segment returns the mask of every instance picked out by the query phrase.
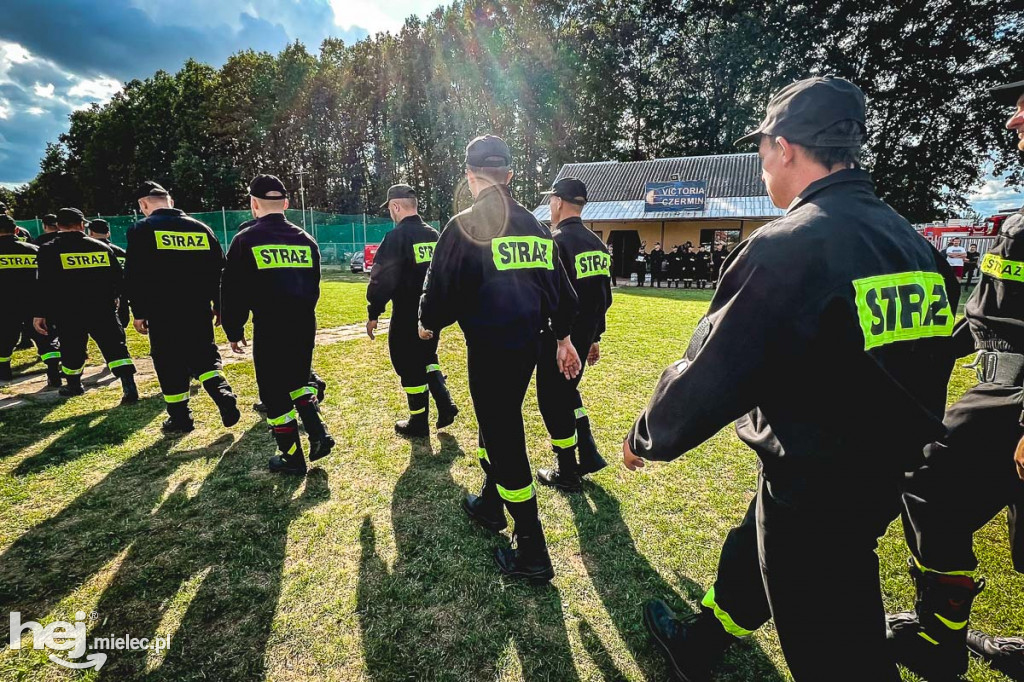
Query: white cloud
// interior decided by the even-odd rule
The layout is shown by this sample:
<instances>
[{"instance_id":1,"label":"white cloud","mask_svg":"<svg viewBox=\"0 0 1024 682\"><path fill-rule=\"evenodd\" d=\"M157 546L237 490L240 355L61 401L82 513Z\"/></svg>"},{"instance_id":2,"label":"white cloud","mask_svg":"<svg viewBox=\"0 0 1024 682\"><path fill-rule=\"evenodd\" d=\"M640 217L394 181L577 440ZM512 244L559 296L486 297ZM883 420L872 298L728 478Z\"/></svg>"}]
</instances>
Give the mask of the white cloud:
<instances>
[{"instance_id":1,"label":"white cloud","mask_svg":"<svg viewBox=\"0 0 1024 682\"><path fill-rule=\"evenodd\" d=\"M78 83L68 90L67 96L71 98L84 99L95 101L106 102L116 93L122 88L122 83L115 79L103 77L92 79L78 79Z\"/></svg>"},{"instance_id":2,"label":"white cloud","mask_svg":"<svg viewBox=\"0 0 1024 682\"><path fill-rule=\"evenodd\" d=\"M27 114L34 116L40 116L46 114L46 110L40 107L30 107L25 110Z\"/></svg>"},{"instance_id":3,"label":"white cloud","mask_svg":"<svg viewBox=\"0 0 1024 682\"><path fill-rule=\"evenodd\" d=\"M10 104L7 100L0 98L0 119L6 119L10 116L11 110Z\"/></svg>"},{"instance_id":4,"label":"white cloud","mask_svg":"<svg viewBox=\"0 0 1024 682\"><path fill-rule=\"evenodd\" d=\"M35 95L38 97L49 99L54 97L55 88L54 84L50 83L43 85L39 83L35 83L34 88Z\"/></svg>"},{"instance_id":5,"label":"white cloud","mask_svg":"<svg viewBox=\"0 0 1024 682\"><path fill-rule=\"evenodd\" d=\"M360 27L368 30L371 35L383 31L395 32L400 29L406 18L412 15L424 16L443 3L443 0L392 0L388 1L372 0L329 0L333 11L335 25L345 29Z\"/></svg>"}]
</instances>

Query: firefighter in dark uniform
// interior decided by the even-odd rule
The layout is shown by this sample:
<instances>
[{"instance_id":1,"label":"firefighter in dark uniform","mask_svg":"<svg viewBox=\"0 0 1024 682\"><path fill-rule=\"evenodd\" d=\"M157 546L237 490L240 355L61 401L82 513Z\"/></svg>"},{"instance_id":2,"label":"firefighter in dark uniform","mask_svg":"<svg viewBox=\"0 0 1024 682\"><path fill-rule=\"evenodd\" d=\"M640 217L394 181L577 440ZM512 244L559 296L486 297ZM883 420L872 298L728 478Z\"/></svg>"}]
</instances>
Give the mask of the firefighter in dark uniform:
<instances>
[{"instance_id":1,"label":"firefighter in dark uniform","mask_svg":"<svg viewBox=\"0 0 1024 682\"><path fill-rule=\"evenodd\" d=\"M581 220L582 209L587 200L587 188L583 182L574 178L564 178L553 184L550 203L554 238L562 264L578 297L578 312L570 334L572 343L579 357L593 366L600 358L600 339L605 329L606 313L612 302L610 279L610 258L604 243ZM570 492L578 492L581 488L581 477L598 471L606 466L593 438L590 419L578 389L585 366L581 361L581 373L569 380L558 370L555 360L555 340L550 330L545 330L541 356L537 369L537 391L539 407L550 436L557 465L552 469L542 469L537 472L538 482ZM657 244L653 255L661 250Z\"/></svg>"},{"instance_id":2,"label":"firefighter in dark uniform","mask_svg":"<svg viewBox=\"0 0 1024 682\"><path fill-rule=\"evenodd\" d=\"M524 433L522 404L540 352L540 331L551 323L556 340L558 368L571 378L579 373L580 360L569 338L576 302L549 231L509 194L511 154L503 139L488 135L475 138L467 147L465 163L468 186L475 200L471 208L455 216L441 233L427 277L420 307L420 337L427 339L458 321L467 341L469 386L479 427L479 459L486 476L481 496L468 495L462 506L469 516L484 528L498 533L507 526L503 505L513 517L517 548L499 548L495 557L501 572L543 583L554 576L540 521Z\"/></svg>"},{"instance_id":3,"label":"firefighter in dark uniform","mask_svg":"<svg viewBox=\"0 0 1024 682\"><path fill-rule=\"evenodd\" d=\"M84 235L85 219L78 209L64 208L57 212L59 235L38 250L38 290L37 315L34 321L37 332L48 335L50 325L55 325L60 335L62 369L67 383L59 390L62 396L81 395L84 391L81 380L85 365L87 341L90 335L97 344L112 373L121 380L124 394L122 404L138 402L138 392L134 381L135 367L127 349L124 330L117 317L117 302L123 288L123 275L121 266L108 245Z\"/></svg>"},{"instance_id":4,"label":"firefighter in dark uniform","mask_svg":"<svg viewBox=\"0 0 1024 682\"><path fill-rule=\"evenodd\" d=\"M436 428L441 429L451 425L458 413L446 385L437 354L439 334L428 340L420 339L418 333L418 307L424 280L438 237L437 231L420 219L416 192L410 185L400 184L389 188L386 202L380 207L388 209L396 228L386 234L376 254L367 291L368 309L367 335L374 340L379 316L383 313L388 302L394 302L388 335L389 355L407 397L411 417L396 423L395 428L399 434L410 437L424 437L429 435L429 397L433 395L438 411Z\"/></svg>"},{"instance_id":5,"label":"firefighter in dark uniform","mask_svg":"<svg viewBox=\"0 0 1024 682\"><path fill-rule=\"evenodd\" d=\"M325 399L327 384L311 367L308 385L316 389L318 404L323 405ZM266 406L259 400L251 407L265 418L267 417L267 411ZM239 225L238 230L240 231L254 224L257 220L253 220L245 221Z\"/></svg>"},{"instance_id":6,"label":"firefighter in dark uniform","mask_svg":"<svg viewBox=\"0 0 1024 682\"><path fill-rule=\"evenodd\" d=\"M219 241L208 226L173 207L173 199L163 187L154 182L146 182L134 193L144 217L127 232L128 243L126 281L135 317L134 326L139 333L150 337L154 365L169 415L161 428L168 434L191 432L194 427L189 405L191 379L195 378L216 403L225 427L236 425L240 418L236 398L224 375L220 353L214 340L214 329L220 311L220 282L224 264L224 255Z\"/></svg>"},{"instance_id":7,"label":"firefighter in dark uniform","mask_svg":"<svg viewBox=\"0 0 1024 682\"><path fill-rule=\"evenodd\" d=\"M25 229L15 224L14 235L17 240L23 242L32 240L31 234ZM9 210L7 206L4 202L0 202L0 215L9 215Z\"/></svg>"},{"instance_id":8,"label":"firefighter in dark uniform","mask_svg":"<svg viewBox=\"0 0 1024 682\"><path fill-rule=\"evenodd\" d=\"M792 83L772 98L763 124L740 142L758 142L768 194L787 215L761 228L730 256L707 315L698 324L684 358L664 371L653 397L623 444L626 468L642 466L645 459L672 461L735 420L738 435L759 455L759 488L742 524L729 533L720 558L718 576L696 616L681 621L661 600L646 604L643 621L673 668L684 680L704 680L716 659L733 642L773 618L787 664L796 681L898 682L900 675L887 642L876 543L898 513L902 476L919 463L922 446L944 432L941 419L952 364L950 339L960 288L944 260L904 219L875 196L870 176L856 165L865 136L864 96L855 84L825 76ZM826 594L833 614L825 624L812 607ZM851 655L836 659L836 642Z\"/></svg>"},{"instance_id":9,"label":"firefighter in dark uniform","mask_svg":"<svg viewBox=\"0 0 1024 682\"><path fill-rule=\"evenodd\" d=\"M245 341L244 328L251 312L253 320L253 357L260 398L267 410L269 424L280 452L269 459L271 472L305 474L307 469L298 430L300 418L309 438L309 460L315 461L328 455L335 445L321 417L316 388L308 385L316 333L316 306L320 293L320 253L316 242L303 230L286 219L287 191L283 183L274 175L257 175L249 185L250 202L255 222L235 236L229 249L223 275L221 312L223 327L234 353L242 353Z\"/></svg>"},{"instance_id":10,"label":"firefighter in dark uniform","mask_svg":"<svg viewBox=\"0 0 1024 682\"><path fill-rule=\"evenodd\" d=\"M117 245L112 243L110 239L110 229L109 224L106 220L98 218L87 223L87 230L90 237L102 242L110 247L122 268L123 272L127 275L126 267L126 250ZM130 306L128 296L123 292L118 304L118 317L123 328L127 328L131 321Z\"/></svg>"},{"instance_id":11,"label":"firefighter in dark uniform","mask_svg":"<svg viewBox=\"0 0 1024 682\"><path fill-rule=\"evenodd\" d=\"M55 238L59 232L56 220L56 214L47 214L42 217L43 231L39 236L35 237L32 241L36 246L41 246Z\"/></svg>"},{"instance_id":12,"label":"firefighter in dark uniform","mask_svg":"<svg viewBox=\"0 0 1024 682\"><path fill-rule=\"evenodd\" d=\"M33 309L32 301L36 293L37 247L33 244L19 240L13 235L16 225L12 218L5 214L0 214L0 287L6 294L0 298L0 381L12 380L11 358L22 329L23 320L32 317ZM33 332L32 338L43 361L46 365L50 388L61 387L59 349L47 336Z\"/></svg>"},{"instance_id":13,"label":"firefighter in dark uniform","mask_svg":"<svg viewBox=\"0 0 1024 682\"><path fill-rule=\"evenodd\" d=\"M1024 638L995 638L967 628L973 601L985 583L975 575L977 560L973 552L973 534L1008 506L1014 567L1024 573L1024 528L1020 525L1024 507L1024 387L1024 210L1004 220L999 236L981 262L981 277L965 307L965 316L954 332L956 356L979 351L974 363L980 382L944 413L948 436L926 448L924 465L908 476L904 497L903 526L912 557L909 562L917 593L915 611L891 615L888 623L899 661L929 680L954 678L968 667L968 649L1015 679L1024 679ZM1016 109L1006 126L1018 135L1018 147L1024 152L1024 80L992 90L999 104Z\"/></svg>"}]
</instances>

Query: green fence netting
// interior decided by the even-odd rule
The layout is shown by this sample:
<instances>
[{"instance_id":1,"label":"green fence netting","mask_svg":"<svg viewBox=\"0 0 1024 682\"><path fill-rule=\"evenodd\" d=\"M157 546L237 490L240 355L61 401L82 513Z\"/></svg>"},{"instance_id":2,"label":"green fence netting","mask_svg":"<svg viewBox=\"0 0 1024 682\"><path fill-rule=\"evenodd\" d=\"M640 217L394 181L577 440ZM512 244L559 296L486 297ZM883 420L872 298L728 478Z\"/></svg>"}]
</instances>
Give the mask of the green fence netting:
<instances>
[{"instance_id":1,"label":"green fence netting","mask_svg":"<svg viewBox=\"0 0 1024 682\"><path fill-rule=\"evenodd\" d=\"M367 244L379 244L394 225L390 220L375 216L338 214L316 211L306 211L304 216L302 210L289 210L285 212L290 221L302 227L315 238L320 246L322 261L325 265L348 263L353 255L362 252ZM208 225L226 247L237 233L241 224L252 219L251 212L245 210L190 213L190 215ZM111 241L125 247L127 231L142 215L125 215L121 216L89 216L89 220L101 217L107 221L111 229ZM42 223L39 219L15 221L35 236L42 232ZM435 221L430 224L439 229L439 223Z\"/></svg>"}]
</instances>

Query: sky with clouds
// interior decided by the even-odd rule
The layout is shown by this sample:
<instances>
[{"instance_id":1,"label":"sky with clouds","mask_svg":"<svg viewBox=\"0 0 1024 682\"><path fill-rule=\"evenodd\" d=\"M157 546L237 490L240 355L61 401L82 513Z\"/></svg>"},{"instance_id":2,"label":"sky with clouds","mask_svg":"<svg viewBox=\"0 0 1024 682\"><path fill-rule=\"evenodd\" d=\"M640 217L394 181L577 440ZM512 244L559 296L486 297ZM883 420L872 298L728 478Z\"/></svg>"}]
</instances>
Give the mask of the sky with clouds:
<instances>
[{"instance_id":1,"label":"sky with clouds","mask_svg":"<svg viewBox=\"0 0 1024 682\"><path fill-rule=\"evenodd\" d=\"M333 36L352 42L379 31L397 30L408 16L429 14L442 0L4 0L0 28L0 184L11 186L29 181L35 175L46 144L68 129L68 114L93 102L107 102L125 80L147 77L160 68L173 73L190 57L218 66L232 53L248 48L278 52L291 40L299 39L315 51L324 37ZM1024 195L1005 189L1000 179L990 177L973 201L977 210L985 215L1000 207L1024 204Z\"/></svg>"}]
</instances>

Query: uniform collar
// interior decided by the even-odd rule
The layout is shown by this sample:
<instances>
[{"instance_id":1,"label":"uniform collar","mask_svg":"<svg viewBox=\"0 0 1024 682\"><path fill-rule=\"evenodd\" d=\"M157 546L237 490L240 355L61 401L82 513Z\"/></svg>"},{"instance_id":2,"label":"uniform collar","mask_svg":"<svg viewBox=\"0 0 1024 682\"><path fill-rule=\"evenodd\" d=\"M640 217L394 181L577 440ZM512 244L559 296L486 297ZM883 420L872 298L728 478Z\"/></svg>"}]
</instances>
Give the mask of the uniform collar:
<instances>
[{"instance_id":1,"label":"uniform collar","mask_svg":"<svg viewBox=\"0 0 1024 682\"><path fill-rule=\"evenodd\" d=\"M257 219L257 222L285 222L287 221L286 217L284 213L269 213Z\"/></svg>"},{"instance_id":2,"label":"uniform collar","mask_svg":"<svg viewBox=\"0 0 1024 682\"><path fill-rule=\"evenodd\" d=\"M510 191L507 185L489 185L489 186L481 190L478 194L474 203L486 200L495 197L510 197Z\"/></svg>"},{"instance_id":3,"label":"uniform collar","mask_svg":"<svg viewBox=\"0 0 1024 682\"><path fill-rule=\"evenodd\" d=\"M786 210L787 214L811 200L814 196L832 186L845 183L865 184L873 189L874 185L869 173L861 169L845 169L826 176L810 184L794 199Z\"/></svg>"},{"instance_id":4,"label":"uniform collar","mask_svg":"<svg viewBox=\"0 0 1024 682\"><path fill-rule=\"evenodd\" d=\"M559 222L555 229L561 230L568 227L575 226L586 227L579 216L572 216Z\"/></svg>"},{"instance_id":5,"label":"uniform collar","mask_svg":"<svg viewBox=\"0 0 1024 682\"><path fill-rule=\"evenodd\" d=\"M423 220L419 214L415 214L404 218L395 226L398 227L403 226L403 225L416 226L423 224Z\"/></svg>"},{"instance_id":6,"label":"uniform collar","mask_svg":"<svg viewBox=\"0 0 1024 682\"><path fill-rule=\"evenodd\" d=\"M181 209L170 207L160 208L154 210L150 215L175 216L180 216L185 214Z\"/></svg>"}]
</instances>

